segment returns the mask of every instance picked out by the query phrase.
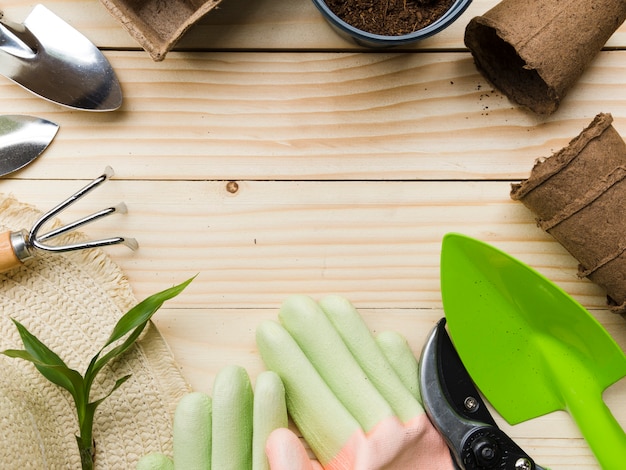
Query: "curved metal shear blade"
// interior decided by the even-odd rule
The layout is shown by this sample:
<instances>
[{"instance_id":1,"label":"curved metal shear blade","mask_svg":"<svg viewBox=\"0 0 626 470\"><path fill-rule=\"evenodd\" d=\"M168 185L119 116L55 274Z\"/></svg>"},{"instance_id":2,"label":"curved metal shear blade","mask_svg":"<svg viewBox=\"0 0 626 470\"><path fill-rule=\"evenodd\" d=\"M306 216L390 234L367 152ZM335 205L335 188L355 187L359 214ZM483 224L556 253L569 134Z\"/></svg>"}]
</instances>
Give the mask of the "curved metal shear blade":
<instances>
[{"instance_id":1,"label":"curved metal shear blade","mask_svg":"<svg viewBox=\"0 0 626 470\"><path fill-rule=\"evenodd\" d=\"M446 331L445 319L441 319L427 340L420 359L420 385L424 408L433 424L444 437L447 442L456 465L461 470L484 470L489 469L512 470L547 470L539 466L508 436L498 427L465 368Z\"/></svg>"}]
</instances>

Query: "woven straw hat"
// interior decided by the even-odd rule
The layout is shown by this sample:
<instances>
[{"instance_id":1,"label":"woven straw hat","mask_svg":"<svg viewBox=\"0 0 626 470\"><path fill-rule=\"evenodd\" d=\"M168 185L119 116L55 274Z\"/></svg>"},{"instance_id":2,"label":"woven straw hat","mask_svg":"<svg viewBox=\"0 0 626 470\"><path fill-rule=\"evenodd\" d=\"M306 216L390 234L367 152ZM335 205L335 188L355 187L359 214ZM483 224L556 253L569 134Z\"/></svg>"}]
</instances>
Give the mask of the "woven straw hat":
<instances>
[{"instance_id":1,"label":"woven straw hat","mask_svg":"<svg viewBox=\"0 0 626 470\"><path fill-rule=\"evenodd\" d=\"M20 322L62 358L71 367L83 373L92 357L104 344L117 320L137 302L123 273L102 251L93 249L62 254L39 254L19 269L0 275L0 350L24 348L11 317ZM95 469L133 469L141 456L154 451L171 455L172 417L176 403L189 389L173 359L171 352L154 325L150 324L135 347L103 369L94 386L91 399L102 397L119 377L129 374L133 376L101 404L95 416L94 437L96 444ZM3 470L48 469L81 469L75 435L78 431L78 424L71 395L48 381L29 362L0 355L0 437L0 466ZM14 198L0 195L0 227L2 231L29 228L40 213L32 207L18 202ZM72 241L84 238L79 233L67 236Z\"/></svg>"}]
</instances>

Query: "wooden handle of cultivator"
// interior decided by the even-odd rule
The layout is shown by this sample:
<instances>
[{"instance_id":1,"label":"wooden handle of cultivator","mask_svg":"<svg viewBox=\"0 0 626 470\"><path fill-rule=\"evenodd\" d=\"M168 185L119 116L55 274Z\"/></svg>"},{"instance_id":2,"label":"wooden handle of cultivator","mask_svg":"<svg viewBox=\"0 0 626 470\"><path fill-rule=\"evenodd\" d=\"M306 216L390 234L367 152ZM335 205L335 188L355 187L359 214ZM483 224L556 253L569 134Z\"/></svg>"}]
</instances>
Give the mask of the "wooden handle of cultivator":
<instances>
[{"instance_id":1,"label":"wooden handle of cultivator","mask_svg":"<svg viewBox=\"0 0 626 470\"><path fill-rule=\"evenodd\" d=\"M22 263L15 253L13 246L11 242L11 232L8 231L0 234L0 273L8 271L12 269L21 265Z\"/></svg>"}]
</instances>

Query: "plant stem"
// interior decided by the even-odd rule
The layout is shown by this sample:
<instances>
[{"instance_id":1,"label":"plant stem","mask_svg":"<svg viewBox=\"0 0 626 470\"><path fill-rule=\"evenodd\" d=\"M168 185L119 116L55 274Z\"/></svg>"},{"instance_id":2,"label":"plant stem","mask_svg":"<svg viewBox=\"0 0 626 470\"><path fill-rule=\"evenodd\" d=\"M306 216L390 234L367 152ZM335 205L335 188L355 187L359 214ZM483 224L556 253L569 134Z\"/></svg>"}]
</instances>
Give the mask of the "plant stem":
<instances>
[{"instance_id":1,"label":"plant stem","mask_svg":"<svg viewBox=\"0 0 626 470\"><path fill-rule=\"evenodd\" d=\"M76 436L81 462L82 470L93 470L95 453L95 445L93 439L93 426L95 407L87 405L79 418L79 423L80 435Z\"/></svg>"},{"instance_id":2,"label":"plant stem","mask_svg":"<svg viewBox=\"0 0 626 470\"><path fill-rule=\"evenodd\" d=\"M84 435L80 436L76 436L77 442L78 444L82 470L93 470L94 466L94 459L95 449L90 435L87 439Z\"/></svg>"}]
</instances>

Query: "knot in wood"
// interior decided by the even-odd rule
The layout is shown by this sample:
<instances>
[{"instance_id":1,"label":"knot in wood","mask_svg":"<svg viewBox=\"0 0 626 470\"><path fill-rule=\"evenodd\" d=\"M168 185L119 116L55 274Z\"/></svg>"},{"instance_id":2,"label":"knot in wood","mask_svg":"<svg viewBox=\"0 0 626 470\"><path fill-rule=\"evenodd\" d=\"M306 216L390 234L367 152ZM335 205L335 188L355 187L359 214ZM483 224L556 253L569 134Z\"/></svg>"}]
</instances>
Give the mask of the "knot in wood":
<instances>
[{"instance_id":1,"label":"knot in wood","mask_svg":"<svg viewBox=\"0 0 626 470\"><path fill-rule=\"evenodd\" d=\"M235 181L229 181L226 186L226 190L230 193L233 194L237 192L239 188L239 186L237 182Z\"/></svg>"}]
</instances>

